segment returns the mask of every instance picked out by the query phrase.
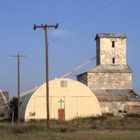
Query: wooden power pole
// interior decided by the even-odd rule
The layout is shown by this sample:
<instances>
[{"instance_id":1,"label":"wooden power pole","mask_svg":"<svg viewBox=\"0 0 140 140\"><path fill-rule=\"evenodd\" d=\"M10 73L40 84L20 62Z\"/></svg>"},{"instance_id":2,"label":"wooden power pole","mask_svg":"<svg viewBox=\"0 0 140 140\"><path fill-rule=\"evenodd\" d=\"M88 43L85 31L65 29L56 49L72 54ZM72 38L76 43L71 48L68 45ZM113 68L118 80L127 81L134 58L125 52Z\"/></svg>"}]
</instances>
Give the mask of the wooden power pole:
<instances>
[{"instance_id":1,"label":"wooden power pole","mask_svg":"<svg viewBox=\"0 0 140 140\"><path fill-rule=\"evenodd\" d=\"M19 52L17 55L13 55L10 57L15 57L17 60L17 90L18 104L18 113L17 120L19 126L20 123L19 113L20 105L20 58L22 57L26 57L24 55L20 55Z\"/></svg>"},{"instance_id":2,"label":"wooden power pole","mask_svg":"<svg viewBox=\"0 0 140 140\"><path fill-rule=\"evenodd\" d=\"M46 114L47 120L46 118L47 122L47 128L50 129L50 122L49 107L49 70L48 65L49 67L48 60L48 33L47 35L48 28L53 28L57 29L58 27L58 23L55 25L51 25L43 24L45 25L42 24L38 26L34 24L33 29L36 30L38 28L40 28L44 30L45 32L45 42L46 56L45 54L46 58L45 57L46 60Z\"/></svg>"}]
</instances>

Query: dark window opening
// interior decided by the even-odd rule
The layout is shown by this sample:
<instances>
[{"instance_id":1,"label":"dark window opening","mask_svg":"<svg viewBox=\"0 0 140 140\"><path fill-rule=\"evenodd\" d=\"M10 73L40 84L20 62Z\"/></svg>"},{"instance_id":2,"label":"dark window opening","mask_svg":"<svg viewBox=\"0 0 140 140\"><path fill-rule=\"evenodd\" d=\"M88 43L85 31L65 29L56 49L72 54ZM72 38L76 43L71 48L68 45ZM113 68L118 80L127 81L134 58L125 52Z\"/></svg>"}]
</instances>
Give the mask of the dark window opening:
<instances>
[{"instance_id":1,"label":"dark window opening","mask_svg":"<svg viewBox=\"0 0 140 140\"><path fill-rule=\"evenodd\" d=\"M118 110L119 113L122 113L122 110Z\"/></svg>"},{"instance_id":2,"label":"dark window opening","mask_svg":"<svg viewBox=\"0 0 140 140\"><path fill-rule=\"evenodd\" d=\"M115 41L112 41L112 48L116 47L115 46Z\"/></svg>"},{"instance_id":3,"label":"dark window opening","mask_svg":"<svg viewBox=\"0 0 140 140\"><path fill-rule=\"evenodd\" d=\"M126 109L125 111L124 109L123 113L127 113Z\"/></svg>"},{"instance_id":4,"label":"dark window opening","mask_svg":"<svg viewBox=\"0 0 140 140\"><path fill-rule=\"evenodd\" d=\"M115 58L112 58L112 63L115 64Z\"/></svg>"}]
</instances>

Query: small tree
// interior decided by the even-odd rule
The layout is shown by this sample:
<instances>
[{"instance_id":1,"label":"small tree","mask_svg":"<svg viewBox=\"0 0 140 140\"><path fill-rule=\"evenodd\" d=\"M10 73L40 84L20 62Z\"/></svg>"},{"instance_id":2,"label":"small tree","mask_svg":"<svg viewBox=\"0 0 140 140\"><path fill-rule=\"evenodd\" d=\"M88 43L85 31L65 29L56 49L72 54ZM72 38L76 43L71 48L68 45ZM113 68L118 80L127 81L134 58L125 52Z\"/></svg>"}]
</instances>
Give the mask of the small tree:
<instances>
[{"instance_id":1,"label":"small tree","mask_svg":"<svg viewBox=\"0 0 140 140\"><path fill-rule=\"evenodd\" d=\"M10 107L12 111L10 115L11 119L14 119L12 120L17 121L18 113L18 98L17 97L13 97L10 101L9 103L9 107Z\"/></svg>"}]
</instances>

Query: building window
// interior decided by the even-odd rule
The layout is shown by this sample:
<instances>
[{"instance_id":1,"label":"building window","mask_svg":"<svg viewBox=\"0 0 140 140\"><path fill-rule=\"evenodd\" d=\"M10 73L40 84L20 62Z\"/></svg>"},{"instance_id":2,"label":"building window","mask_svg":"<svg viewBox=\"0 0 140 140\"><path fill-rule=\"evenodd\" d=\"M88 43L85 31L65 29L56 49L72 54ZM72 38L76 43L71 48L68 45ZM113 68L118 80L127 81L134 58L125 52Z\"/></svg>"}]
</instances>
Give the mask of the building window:
<instances>
[{"instance_id":1,"label":"building window","mask_svg":"<svg viewBox=\"0 0 140 140\"><path fill-rule=\"evenodd\" d=\"M67 81L66 80L63 80L60 82L60 86L63 87L67 87Z\"/></svg>"},{"instance_id":2,"label":"building window","mask_svg":"<svg viewBox=\"0 0 140 140\"><path fill-rule=\"evenodd\" d=\"M112 41L112 48L115 48L115 41Z\"/></svg>"},{"instance_id":3,"label":"building window","mask_svg":"<svg viewBox=\"0 0 140 140\"><path fill-rule=\"evenodd\" d=\"M112 63L115 64L115 58L112 58Z\"/></svg>"},{"instance_id":4,"label":"building window","mask_svg":"<svg viewBox=\"0 0 140 140\"><path fill-rule=\"evenodd\" d=\"M122 113L122 110L118 110L119 113Z\"/></svg>"}]
</instances>

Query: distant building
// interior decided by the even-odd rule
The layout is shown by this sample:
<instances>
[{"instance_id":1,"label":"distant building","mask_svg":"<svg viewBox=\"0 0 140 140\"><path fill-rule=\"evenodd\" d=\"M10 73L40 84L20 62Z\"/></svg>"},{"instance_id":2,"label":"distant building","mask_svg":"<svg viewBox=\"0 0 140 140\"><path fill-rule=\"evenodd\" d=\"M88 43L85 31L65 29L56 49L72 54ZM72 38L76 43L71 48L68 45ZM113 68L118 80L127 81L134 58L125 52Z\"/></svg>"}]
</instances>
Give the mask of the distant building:
<instances>
[{"instance_id":1,"label":"distant building","mask_svg":"<svg viewBox=\"0 0 140 140\"><path fill-rule=\"evenodd\" d=\"M68 120L79 117L96 116L101 115L101 111L99 103L96 97L91 90L91 89L86 86L80 82L70 79L64 78L61 78L50 81L49 82L49 86L50 114L50 118L52 119L56 119L61 121L66 120ZM20 119L27 120L25 121L32 119L46 119L46 85L45 83L39 87L32 90L21 95L20 108Z\"/></svg>"},{"instance_id":2,"label":"distant building","mask_svg":"<svg viewBox=\"0 0 140 140\"><path fill-rule=\"evenodd\" d=\"M140 99L133 89L132 88L132 72L131 68L127 65L126 58L126 35L124 34L114 34L98 33L95 38L96 42L96 67L93 68L81 74L77 75L77 80L83 83L89 87L95 94L99 101L101 106L102 112L107 112L116 114L116 115L120 113L140 113Z\"/></svg>"},{"instance_id":3,"label":"distant building","mask_svg":"<svg viewBox=\"0 0 140 140\"><path fill-rule=\"evenodd\" d=\"M0 89L0 118L6 117L4 116L7 115L7 111L8 107L7 109L7 104L9 100L9 93L6 91L1 91Z\"/></svg>"}]
</instances>

